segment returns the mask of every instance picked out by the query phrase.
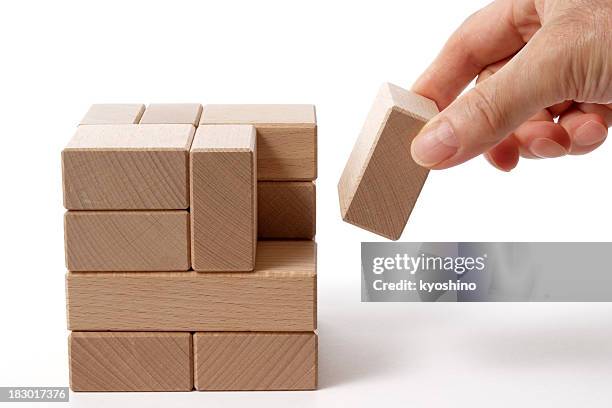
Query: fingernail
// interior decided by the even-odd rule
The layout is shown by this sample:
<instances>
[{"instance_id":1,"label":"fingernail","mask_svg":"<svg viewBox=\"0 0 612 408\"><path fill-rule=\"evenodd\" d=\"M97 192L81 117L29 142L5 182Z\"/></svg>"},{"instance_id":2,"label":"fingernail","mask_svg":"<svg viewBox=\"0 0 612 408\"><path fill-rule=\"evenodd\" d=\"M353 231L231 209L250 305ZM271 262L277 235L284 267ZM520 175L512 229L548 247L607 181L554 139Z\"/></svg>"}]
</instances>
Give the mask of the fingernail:
<instances>
[{"instance_id":1,"label":"fingernail","mask_svg":"<svg viewBox=\"0 0 612 408\"><path fill-rule=\"evenodd\" d=\"M416 160L420 164L426 166L433 166L453 156L457 151L459 146L459 142L451 126L446 122L440 122L431 126L418 135L412 146L412 150Z\"/></svg>"},{"instance_id":2,"label":"fingernail","mask_svg":"<svg viewBox=\"0 0 612 408\"><path fill-rule=\"evenodd\" d=\"M543 138L539 138L532 141L529 147L530 152L540 158L554 158L563 156L567 154L568 152L563 146L557 143L552 140Z\"/></svg>"},{"instance_id":3,"label":"fingernail","mask_svg":"<svg viewBox=\"0 0 612 408\"><path fill-rule=\"evenodd\" d=\"M574 141L577 145L584 146L590 146L599 143L605 139L607 135L607 128L600 123L592 120L585 123L576 129L574 137Z\"/></svg>"}]
</instances>

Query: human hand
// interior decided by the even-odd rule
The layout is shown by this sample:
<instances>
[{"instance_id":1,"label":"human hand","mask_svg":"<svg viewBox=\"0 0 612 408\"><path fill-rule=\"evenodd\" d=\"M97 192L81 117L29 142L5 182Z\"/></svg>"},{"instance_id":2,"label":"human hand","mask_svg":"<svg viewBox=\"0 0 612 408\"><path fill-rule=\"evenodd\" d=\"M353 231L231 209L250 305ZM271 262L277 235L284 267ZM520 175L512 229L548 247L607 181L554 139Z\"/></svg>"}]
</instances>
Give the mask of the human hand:
<instances>
[{"instance_id":1,"label":"human hand","mask_svg":"<svg viewBox=\"0 0 612 408\"><path fill-rule=\"evenodd\" d=\"M577 155L591 152L603 143L612 120L612 0L497 0L469 17L449 39L436 59L412 87L414 91L435 101L442 111L428 123L412 143L412 156L418 164L435 169L443 169L457 165L483 153L490 163L501 170L509 171L517 165L520 156L527 158L549 158L572 154ZM478 81L474 88L457 98L462 91L476 76Z\"/></svg>"}]
</instances>

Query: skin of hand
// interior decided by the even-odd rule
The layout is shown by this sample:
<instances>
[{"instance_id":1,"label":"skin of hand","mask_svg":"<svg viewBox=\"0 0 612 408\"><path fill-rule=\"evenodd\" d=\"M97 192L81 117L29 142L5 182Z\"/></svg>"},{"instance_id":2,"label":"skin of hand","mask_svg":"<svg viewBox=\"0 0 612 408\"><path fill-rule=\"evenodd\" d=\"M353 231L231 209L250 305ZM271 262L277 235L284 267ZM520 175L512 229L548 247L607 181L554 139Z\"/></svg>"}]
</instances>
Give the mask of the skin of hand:
<instances>
[{"instance_id":1,"label":"skin of hand","mask_svg":"<svg viewBox=\"0 0 612 408\"><path fill-rule=\"evenodd\" d=\"M589 153L602 144L612 123L612 0L497 0L468 18L450 38L434 61L413 86L412 90L435 101L441 112L431 120L413 140L411 151L413 159L422 166L434 169L443 169L457 165L483 153L489 162L502 171L510 171L518 164L519 158L548 158ZM476 86L460 96L465 87L477 76Z\"/></svg>"}]
</instances>

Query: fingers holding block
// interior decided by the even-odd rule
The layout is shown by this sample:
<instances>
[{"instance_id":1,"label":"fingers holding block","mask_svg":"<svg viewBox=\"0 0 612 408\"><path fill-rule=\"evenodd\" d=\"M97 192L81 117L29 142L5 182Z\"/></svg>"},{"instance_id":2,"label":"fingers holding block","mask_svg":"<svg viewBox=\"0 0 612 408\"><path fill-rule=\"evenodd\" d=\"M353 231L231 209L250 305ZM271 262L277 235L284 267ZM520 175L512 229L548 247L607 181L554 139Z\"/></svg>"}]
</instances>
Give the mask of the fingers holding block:
<instances>
[{"instance_id":1,"label":"fingers holding block","mask_svg":"<svg viewBox=\"0 0 612 408\"><path fill-rule=\"evenodd\" d=\"M339 199L342 217L345 221L390 239L395 240L399 239L428 174L428 170L420 166L412 160L410 150L411 142L427 121L438 113L436 104L431 100L391 84L384 84L378 94L349 158L338 184Z\"/></svg>"},{"instance_id":2,"label":"fingers holding block","mask_svg":"<svg viewBox=\"0 0 612 408\"><path fill-rule=\"evenodd\" d=\"M145 110L145 106L142 104L93 104L81 121L79 125L97 125L120 124L135 124L139 122Z\"/></svg>"},{"instance_id":3,"label":"fingers holding block","mask_svg":"<svg viewBox=\"0 0 612 408\"><path fill-rule=\"evenodd\" d=\"M317 333L266 333L260 332L242 333L212 332L212 333L194 333L194 382L196 390L224 391L237 390L314 390L317 386Z\"/></svg>"},{"instance_id":4,"label":"fingers holding block","mask_svg":"<svg viewBox=\"0 0 612 408\"><path fill-rule=\"evenodd\" d=\"M254 269L257 241L257 208L256 141L255 127L248 125L208 125L199 127L190 151L190 176L192 239L192 268L197 271L250 271Z\"/></svg>"},{"instance_id":5,"label":"fingers holding block","mask_svg":"<svg viewBox=\"0 0 612 408\"><path fill-rule=\"evenodd\" d=\"M62 153L64 205L68 210L116 210L185 209L189 208L188 185L188 154L195 130L194 126L182 124L156 125L87 125L79 126L75 134Z\"/></svg>"},{"instance_id":6,"label":"fingers holding block","mask_svg":"<svg viewBox=\"0 0 612 408\"><path fill-rule=\"evenodd\" d=\"M193 368L192 337L191 333L150 333L128 332L71 332L69 339L70 386L73 391L91 392L96 391L191 391L193 387Z\"/></svg>"}]
</instances>

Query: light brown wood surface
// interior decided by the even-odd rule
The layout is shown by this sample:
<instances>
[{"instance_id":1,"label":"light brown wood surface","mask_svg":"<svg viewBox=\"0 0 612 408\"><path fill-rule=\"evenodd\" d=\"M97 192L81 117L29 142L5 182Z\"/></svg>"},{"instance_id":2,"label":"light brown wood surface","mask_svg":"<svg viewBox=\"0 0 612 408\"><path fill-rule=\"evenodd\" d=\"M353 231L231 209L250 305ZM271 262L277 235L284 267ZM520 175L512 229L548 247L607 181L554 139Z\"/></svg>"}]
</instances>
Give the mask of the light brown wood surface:
<instances>
[{"instance_id":1,"label":"light brown wood surface","mask_svg":"<svg viewBox=\"0 0 612 408\"><path fill-rule=\"evenodd\" d=\"M316 244L312 241L261 241L258 246L255 272L236 273L160 272L116 272L85 273L71 272L67 274L67 298L68 324L70 330L184 331L312 331L316 329Z\"/></svg>"},{"instance_id":2,"label":"light brown wood surface","mask_svg":"<svg viewBox=\"0 0 612 408\"><path fill-rule=\"evenodd\" d=\"M258 186L258 237L264 239L313 239L316 231L316 188L314 182L275 182L259 181Z\"/></svg>"},{"instance_id":3,"label":"light brown wood surface","mask_svg":"<svg viewBox=\"0 0 612 408\"><path fill-rule=\"evenodd\" d=\"M202 104L189 104L179 103L177 104L149 104L144 112L140 120L139 124L190 124L196 126L198 126L202 110Z\"/></svg>"},{"instance_id":4,"label":"light brown wood surface","mask_svg":"<svg viewBox=\"0 0 612 408\"><path fill-rule=\"evenodd\" d=\"M199 124L253 124L257 130L257 156L258 180L314 180L317 176L317 130L315 109L313 105L205 105Z\"/></svg>"},{"instance_id":5,"label":"light brown wood surface","mask_svg":"<svg viewBox=\"0 0 612 408\"><path fill-rule=\"evenodd\" d=\"M192 268L197 271L207 272L218 271L250 271L254 269L257 240L256 135L255 128L250 125L205 125L198 128L190 153L191 230Z\"/></svg>"},{"instance_id":6,"label":"light brown wood surface","mask_svg":"<svg viewBox=\"0 0 612 408\"><path fill-rule=\"evenodd\" d=\"M62 153L64 205L67 209L78 210L177 209L189 208L188 180L188 153L193 137L195 128L191 125L179 124L167 125L80 125L75 134Z\"/></svg>"},{"instance_id":7,"label":"light brown wood surface","mask_svg":"<svg viewBox=\"0 0 612 408\"><path fill-rule=\"evenodd\" d=\"M234 391L253 390L313 390L317 388L317 335L313 333L244 333L194 333L194 382L196 390Z\"/></svg>"},{"instance_id":8,"label":"light brown wood surface","mask_svg":"<svg viewBox=\"0 0 612 408\"><path fill-rule=\"evenodd\" d=\"M88 111L82 119L80 123L82 125L96 125L119 124L134 124L138 123L145 109L145 105L141 104L95 104L90 107Z\"/></svg>"},{"instance_id":9,"label":"light brown wood surface","mask_svg":"<svg viewBox=\"0 0 612 408\"><path fill-rule=\"evenodd\" d=\"M189 212L177 210L175 211L68 211L65 215L65 244L67 269L73 271L185 271L190 269L189 252Z\"/></svg>"},{"instance_id":10,"label":"light brown wood surface","mask_svg":"<svg viewBox=\"0 0 612 408\"><path fill-rule=\"evenodd\" d=\"M70 388L75 391L191 391L193 387L193 368L192 337L191 333L85 332L72 332L69 339Z\"/></svg>"},{"instance_id":11,"label":"light brown wood surface","mask_svg":"<svg viewBox=\"0 0 612 408\"><path fill-rule=\"evenodd\" d=\"M410 146L413 139L428 120L432 118L438 111L433 101L391 84L383 84L372 107L340 179L338 187L342 218L350 223L393 240L399 239L428 174L428 170L415 163L411 157Z\"/></svg>"}]
</instances>

